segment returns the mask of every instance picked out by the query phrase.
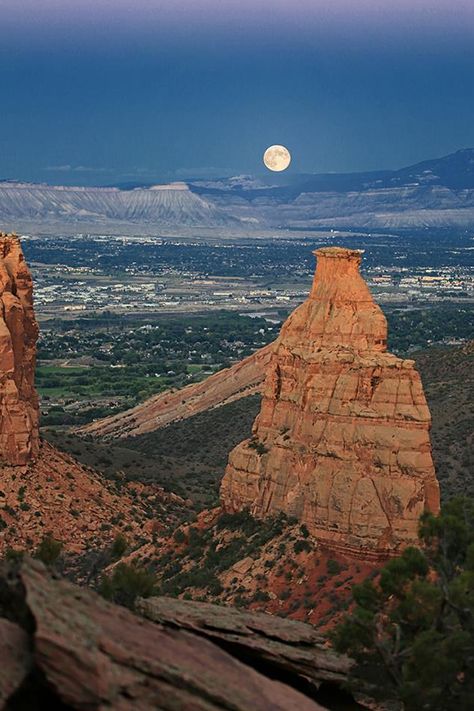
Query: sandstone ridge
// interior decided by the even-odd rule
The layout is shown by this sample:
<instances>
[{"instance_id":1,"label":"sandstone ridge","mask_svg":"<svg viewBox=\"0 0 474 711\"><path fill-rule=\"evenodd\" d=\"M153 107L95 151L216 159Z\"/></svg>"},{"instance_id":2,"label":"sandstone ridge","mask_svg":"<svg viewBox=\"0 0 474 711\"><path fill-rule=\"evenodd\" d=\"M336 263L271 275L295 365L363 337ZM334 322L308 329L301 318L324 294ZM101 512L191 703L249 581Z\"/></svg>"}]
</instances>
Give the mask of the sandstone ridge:
<instances>
[{"instance_id":1,"label":"sandstone ridge","mask_svg":"<svg viewBox=\"0 0 474 711\"><path fill-rule=\"evenodd\" d=\"M254 424L252 438L244 441L231 452L221 488L221 500L225 510L234 512L248 507L255 516L263 516L283 511L303 522L318 540L344 552L376 558L383 558L416 541L419 515L425 510L437 511L439 507L439 489L432 460L429 433L431 419L419 376L412 360L404 360L386 352L387 334L386 320L359 272L361 251L333 247L317 250L317 267L310 297L290 315L274 345L266 375L261 410Z\"/></svg>"},{"instance_id":2,"label":"sandstone ridge","mask_svg":"<svg viewBox=\"0 0 474 711\"><path fill-rule=\"evenodd\" d=\"M212 375L198 383L194 383L174 392L168 391L157 395L129 410L93 422L78 429L79 434L89 434L107 439L117 439L130 437L154 431L177 421L186 419L204 411L227 404L260 391L265 375L265 369L270 359L272 344L269 344L241 361Z\"/></svg>"}]
</instances>

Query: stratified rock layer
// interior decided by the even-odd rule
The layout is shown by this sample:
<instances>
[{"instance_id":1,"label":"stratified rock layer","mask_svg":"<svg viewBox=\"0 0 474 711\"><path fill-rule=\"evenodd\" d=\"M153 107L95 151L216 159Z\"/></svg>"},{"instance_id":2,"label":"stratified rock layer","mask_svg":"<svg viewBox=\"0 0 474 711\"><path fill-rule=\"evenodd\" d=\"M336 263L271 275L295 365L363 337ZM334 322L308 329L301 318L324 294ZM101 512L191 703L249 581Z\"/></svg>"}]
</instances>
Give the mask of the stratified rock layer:
<instances>
[{"instance_id":1,"label":"stratified rock layer","mask_svg":"<svg viewBox=\"0 0 474 711\"><path fill-rule=\"evenodd\" d=\"M16 236L0 233L0 428L0 464L23 465L37 455L39 446L38 420L39 416L37 394L34 387L34 377L38 329L33 309L32 294L32 278L23 256L19 240Z\"/></svg>"},{"instance_id":2,"label":"stratified rock layer","mask_svg":"<svg viewBox=\"0 0 474 711\"><path fill-rule=\"evenodd\" d=\"M225 510L234 511L249 507L254 515L261 516L283 511L305 523L313 535L330 546L366 556L383 557L417 540L418 518L424 510L438 511L439 489L432 462L429 432L431 420L419 376L412 360L404 360L386 352L387 322L359 272L361 252L334 247L317 250L318 263L310 296L285 322L273 350L265 382L261 411L254 424L252 439L243 441L231 453L221 489L221 498Z\"/></svg>"}]
</instances>

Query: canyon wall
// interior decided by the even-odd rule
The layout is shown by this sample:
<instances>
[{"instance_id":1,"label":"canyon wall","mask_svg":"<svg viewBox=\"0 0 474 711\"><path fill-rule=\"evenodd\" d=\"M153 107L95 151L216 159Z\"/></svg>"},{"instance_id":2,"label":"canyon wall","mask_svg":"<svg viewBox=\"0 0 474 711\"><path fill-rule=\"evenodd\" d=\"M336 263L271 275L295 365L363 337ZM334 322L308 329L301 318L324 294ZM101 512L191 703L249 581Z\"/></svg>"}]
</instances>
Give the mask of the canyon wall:
<instances>
[{"instance_id":1,"label":"canyon wall","mask_svg":"<svg viewBox=\"0 0 474 711\"><path fill-rule=\"evenodd\" d=\"M359 272L362 252L334 247L317 250L317 267L310 296L286 321L272 351L265 381L261 410L254 424L252 438L244 441L231 452L221 488L222 505L227 512L249 508L255 516L264 516L283 511L301 521L321 542L348 553L376 558L384 557L417 540L418 519L424 510L437 511L439 507L439 489L432 462L429 432L431 421L420 378L412 360L404 360L386 352L387 332L386 320Z\"/></svg>"},{"instance_id":2,"label":"canyon wall","mask_svg":"<svg viewBox=\"0 0 474 711\"><path fill-rule=\"evenodd\" d=\"M0 444L0 465L23 465L37 456L39 445L38 422L39 418L38 397L34 387L34 378L38 329L33 309L31 274L26 264L17 236L0 233Z\"/></svg>"}]
</instances>

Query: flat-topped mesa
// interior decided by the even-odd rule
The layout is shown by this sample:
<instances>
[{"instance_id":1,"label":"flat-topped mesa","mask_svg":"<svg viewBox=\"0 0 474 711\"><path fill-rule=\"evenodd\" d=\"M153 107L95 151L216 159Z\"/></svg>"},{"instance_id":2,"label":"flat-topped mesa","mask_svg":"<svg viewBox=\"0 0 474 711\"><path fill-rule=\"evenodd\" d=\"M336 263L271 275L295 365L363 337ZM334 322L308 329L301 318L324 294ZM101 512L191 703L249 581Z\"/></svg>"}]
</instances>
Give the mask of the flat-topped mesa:
<instances>
[{"instance_id":1,"label":"flat-topped mesa","mask_svg":"<svg viewBox=\"0 0 474 711\"><path fill-rule=\"evenodd\" d=\"M34 379L38 330L33 308L32 292L33 288L31 275L24 258L18 236L0 233L0 465L23 465L37 456L39 445L39 417L38 398L34 385Z\"/></svg>"},{"instance_id":2,"label":"flat-topped mesa","mask_svg":"<svg viewBox=\"0 0 474 711\"><path fill-rule=\"evenodd\" d=\"M224 510L233 511L249 508L255 516L264 516L283 511L305 523L313 535L329 546L351 554L382 559L417 541L419 515L425 510L437 511L439 507L439 489L432 462L429 432L431 420L420 379L412 361L400 359L386 352L387 324L382 311L375 303L359 271L361 252L353 250L328 248L317 250L318 265L310 296L286 321L274 346L266 376L261 410L254 424L252 438L241 443L231 452L221 489L221 499Z\"/></svg>"}]
</instances>

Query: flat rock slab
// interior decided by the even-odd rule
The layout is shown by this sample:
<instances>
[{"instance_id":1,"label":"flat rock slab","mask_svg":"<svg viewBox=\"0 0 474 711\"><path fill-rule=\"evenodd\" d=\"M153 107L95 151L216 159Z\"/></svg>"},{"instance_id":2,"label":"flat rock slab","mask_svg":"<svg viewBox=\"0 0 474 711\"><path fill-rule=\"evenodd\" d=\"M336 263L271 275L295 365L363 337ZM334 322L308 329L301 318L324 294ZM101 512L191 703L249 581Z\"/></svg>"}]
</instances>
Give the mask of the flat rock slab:
<instances>
[{"instance_id":1,"label":"flat rock slab","mask_svg":"<svg viewBox=\"0 0 474 711\"><path fill-rule=\"evenodd\" d=\"M210 641L183 629L172 629L138 617L126 609L110 604L91 591L51 577L40 563L27 560L13 573L0 577L0 615L19 608L26 632L19 630L13 623L2 620L5 645L14 646L23 661L6 694L21 686L22 680L29 670L26 640L34 651L32 663L35 674L30 677L30 685L41 678L53 690L57 701L72 709L115 709L119 711L155 709L166 711L291 711L321 711L322 707L310 698L286 684L272 679L243 663Z\"/></svg>"},{"instance_id":2,"label":"flat rock slab","mask_svg":"<svg viewBox=\"0 0 474 711\"><path fill-rule=\"evenodd\" d=\"M325 646L323 639L311 625L258 612L247 612L229 607L165 597L155 597L140 600L137 607L144 616L169 628L186 630L212 641L240 658L250 659L261 668L263 662L274 676L294 677L295 686L302 679L318 688L322 682L332 682L343 684L347 679L351 663L347 657L337 655Z\"/></svg>"}]
</instances>

